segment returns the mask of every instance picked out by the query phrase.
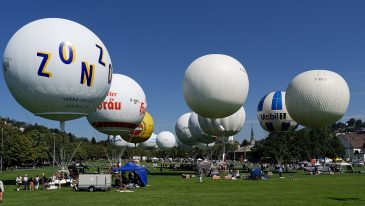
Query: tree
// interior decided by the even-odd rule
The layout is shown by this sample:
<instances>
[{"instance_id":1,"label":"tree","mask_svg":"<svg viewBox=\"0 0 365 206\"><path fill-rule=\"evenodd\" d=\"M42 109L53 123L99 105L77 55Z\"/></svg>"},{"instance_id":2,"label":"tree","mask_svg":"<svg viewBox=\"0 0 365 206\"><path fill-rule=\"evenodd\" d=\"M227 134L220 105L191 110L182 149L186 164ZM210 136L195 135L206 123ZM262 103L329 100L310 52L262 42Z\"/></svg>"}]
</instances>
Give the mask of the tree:
<instances>
[{"instance_id":1,"label":"tree","mask_svg":"<svg viewBox=\"0 0 365 206\"><path fill-rule=\"evenodd\" d=\"M95 145L96 143L96 141L95 137L92 137L91 142L92 145Z\"/></svg>"}]
</instances>

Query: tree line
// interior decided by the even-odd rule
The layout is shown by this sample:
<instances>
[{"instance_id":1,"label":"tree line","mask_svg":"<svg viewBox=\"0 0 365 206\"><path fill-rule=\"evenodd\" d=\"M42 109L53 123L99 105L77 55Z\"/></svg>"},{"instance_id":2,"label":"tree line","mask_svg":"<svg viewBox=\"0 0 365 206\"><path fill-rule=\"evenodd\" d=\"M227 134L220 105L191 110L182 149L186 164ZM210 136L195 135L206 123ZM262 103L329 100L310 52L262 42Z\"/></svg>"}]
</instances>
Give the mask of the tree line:
<instances>
[{"instance_id":1,"label":"tree line","mask_svg":"<svg viewBox=\"0 0 365 206\"><path fill-rule=\"evenodd\" d=\"M97 141L94 137L90 139L83 137L77 137L70 133L62 133L58 129L50 128L37 124L33 125L6 118L1 118L0 125L2 132L3 142L1 142L1 155L3 158L3 168L12 167L52 165L54 157L58 161L62 158L72 158L73 161L97 160L102 159L107 160L114 156L120 156L123 158L129 158L133 156L163 157L204 158L220 159L222 154L223 148L223 144L217 144L210 150L203 150L196 148L188 150L177 148L169 150L145 150L141 148L123 148L110 143L108 139ZM336 123L330 127L318 130L310 130L305 128L295 132L279 133L270 133L267 138L257 141L255 146L252 152L248 153L248 159L253 162L261 162L265 161L278 162L293 162L322 157L329 157L331 158L344 156L344 149L335 135L335 132L361 131L364 127L364 122L355 119L351 119L345 123ZM226 145L226 152L229 153L228 158L233 159L233 153L239 145L238 141L233 143Z\"/></svg>"}]
</instances>

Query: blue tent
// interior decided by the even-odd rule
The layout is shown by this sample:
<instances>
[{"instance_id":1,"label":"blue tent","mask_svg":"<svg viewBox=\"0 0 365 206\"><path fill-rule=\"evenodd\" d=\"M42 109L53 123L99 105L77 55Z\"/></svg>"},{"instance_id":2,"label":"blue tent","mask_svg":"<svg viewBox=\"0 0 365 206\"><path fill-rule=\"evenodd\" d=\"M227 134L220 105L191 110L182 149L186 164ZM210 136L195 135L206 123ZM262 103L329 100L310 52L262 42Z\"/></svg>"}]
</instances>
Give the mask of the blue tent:
<instances>
[{"instance_id":1,"label":"blue tent","mask_svg":"<svg viewBox=\"0 0 365 206\"><path fill-rule=\"evenodd\" d=\"M114 167L113 172L126 172L131 171L135 172L138 176L142 184L142 186L146 186L147 184L147 172L145 168L141 166L135 164L131 162L128 162L123 166L119 168L115 168Z\"/></svg>"}]
</instances>

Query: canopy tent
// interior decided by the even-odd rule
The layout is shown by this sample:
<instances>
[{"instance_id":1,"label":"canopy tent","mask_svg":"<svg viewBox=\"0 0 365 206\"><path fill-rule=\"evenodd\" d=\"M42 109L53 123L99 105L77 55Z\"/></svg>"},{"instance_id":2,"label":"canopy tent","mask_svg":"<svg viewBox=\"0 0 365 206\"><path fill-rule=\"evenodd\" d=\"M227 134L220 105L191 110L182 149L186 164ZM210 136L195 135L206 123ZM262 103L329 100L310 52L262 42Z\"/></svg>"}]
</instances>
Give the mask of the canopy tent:
<instances>
[{"instance_id":1,"label":"canopy tent","mask_svg":"<svg viewBox=\"0 0 365 206\"><path fill-rule=\"evenodd\" d=\"M131 162L128 162L123 166L119 168L115 168L114 167L113 172L126 172L131 171L136 173L140 179L142 185L140 186L146 186L147 184L147 172L145 168L141 166L135 164Z\"/></svg>"}]
</instances>

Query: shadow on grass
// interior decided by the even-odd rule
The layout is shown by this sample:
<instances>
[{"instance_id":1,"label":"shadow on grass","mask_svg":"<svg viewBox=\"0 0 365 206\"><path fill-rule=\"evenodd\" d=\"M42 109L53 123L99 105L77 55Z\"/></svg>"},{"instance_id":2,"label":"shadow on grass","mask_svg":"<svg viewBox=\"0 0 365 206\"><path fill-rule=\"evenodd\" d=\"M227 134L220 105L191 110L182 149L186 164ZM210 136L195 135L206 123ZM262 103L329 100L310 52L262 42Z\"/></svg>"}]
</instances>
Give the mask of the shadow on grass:
<instances>
[{"instance_id":1,"label":"shadow on grass","mask_svg":"<svg viewBox=\"0 0 365 206\"><path fill-rule=\"evenodd\" d=\"M358 200L362 201L361 200L360 198L345 198L331 197L327 197L327 199L330 199L344 202L347 201L360 201Z\"/></svg>"},{"instance_id":2,"label":"shadow on grass","mask_svg":"<svg viewBox=\"0 0 365 206\"><path fill-rule=\"evenodd\" d=\"M2 180L4 185L16 185L15 180L16 179L12 180Z\"/></svg>"}]
</instances>

